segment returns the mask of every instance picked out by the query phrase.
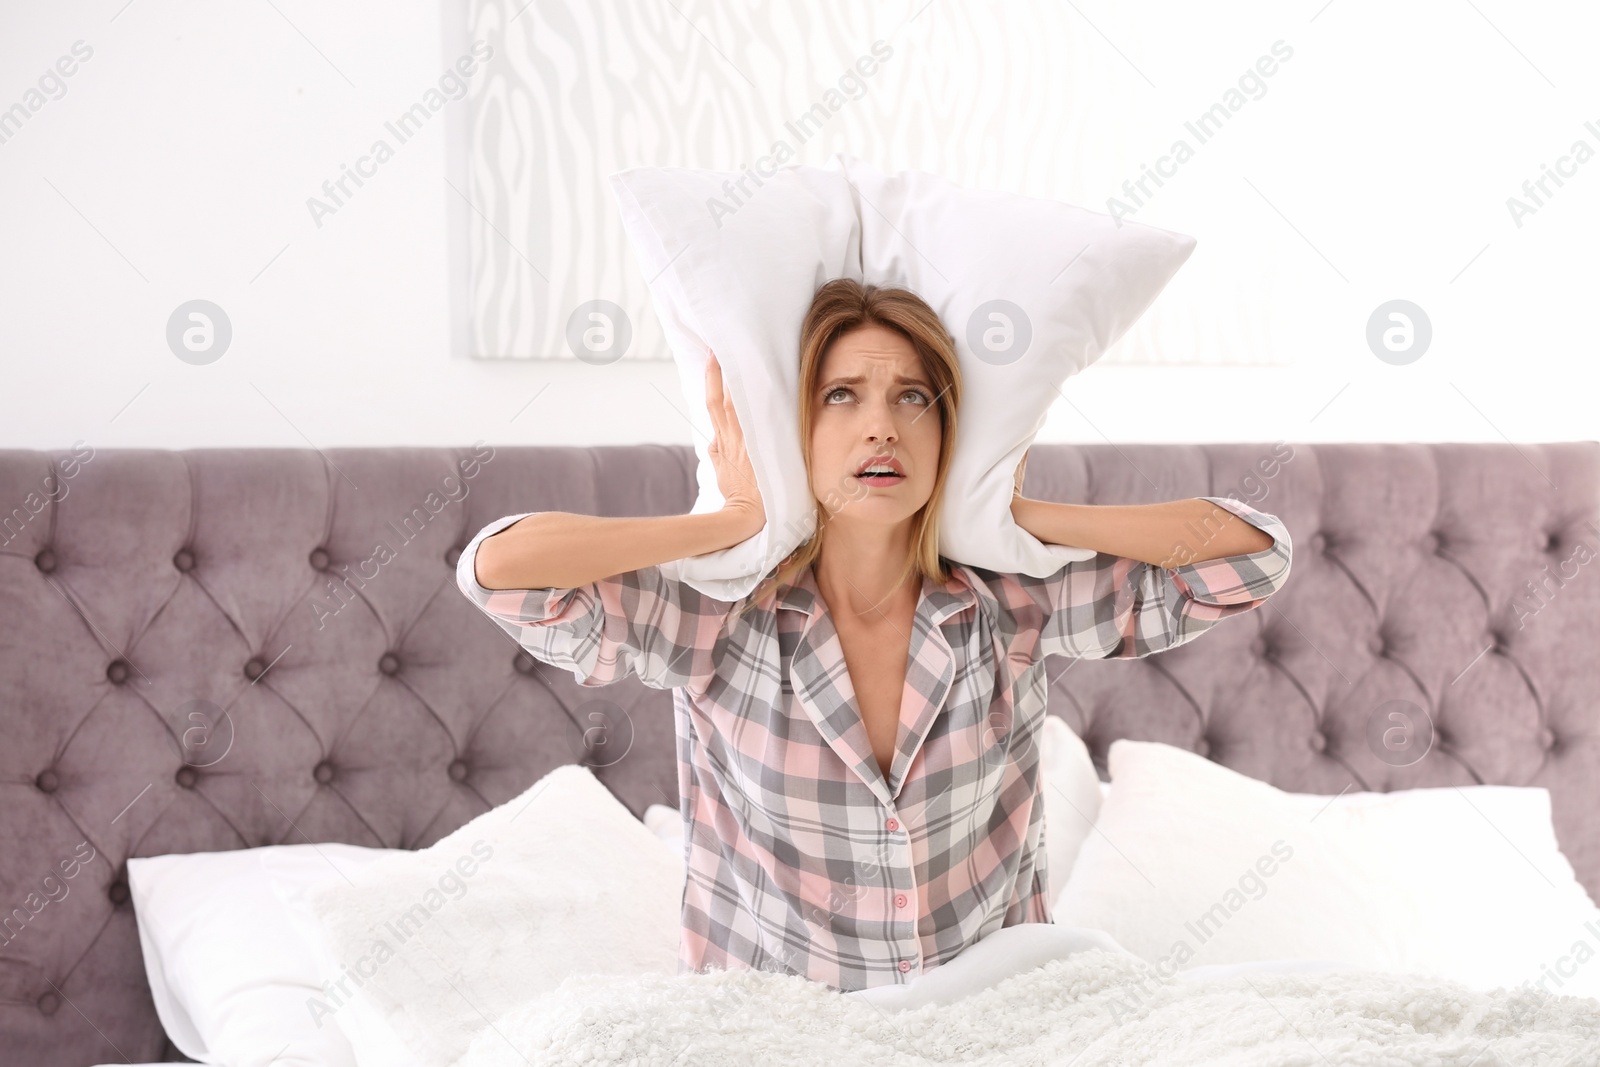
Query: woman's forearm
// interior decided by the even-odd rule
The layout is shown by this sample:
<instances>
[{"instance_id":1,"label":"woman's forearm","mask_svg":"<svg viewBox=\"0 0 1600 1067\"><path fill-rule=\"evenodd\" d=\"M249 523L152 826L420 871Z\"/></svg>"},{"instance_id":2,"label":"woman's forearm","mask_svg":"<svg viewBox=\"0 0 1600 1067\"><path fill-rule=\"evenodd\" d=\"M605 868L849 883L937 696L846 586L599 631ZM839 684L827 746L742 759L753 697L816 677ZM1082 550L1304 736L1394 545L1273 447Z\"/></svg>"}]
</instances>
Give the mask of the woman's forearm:
<instances>
[{"instance_id":1,"label":"woman's forearm","mask_svg":"<svg viewBox=\"0 0 1600 1067\"><path fill-rule=\"evenodd\" d=\"M644 517L606 517L560 512L541 512L528 515L479 543L474 565L477 581L487 589L572 588L628 571L731 547L760 532L766 520L743 509L727 508L714 512Z\"/></svg>"},{"instance_id":2,"label":"woman's forearm","mask_svg":"<svg viewBox=\"0 0 1600 1067\"><path fill-rule=\"evenodd\" d=\"M1254 553L1272 547L1272 536L1208 500L1194 498L1147 505L1080 505L1036 500L1019 496L1013 499L1012 512L1019 526L1042 542L1075 546L1146 562L1164 568L1229 556Z\"/></svg>"}]
</instances>

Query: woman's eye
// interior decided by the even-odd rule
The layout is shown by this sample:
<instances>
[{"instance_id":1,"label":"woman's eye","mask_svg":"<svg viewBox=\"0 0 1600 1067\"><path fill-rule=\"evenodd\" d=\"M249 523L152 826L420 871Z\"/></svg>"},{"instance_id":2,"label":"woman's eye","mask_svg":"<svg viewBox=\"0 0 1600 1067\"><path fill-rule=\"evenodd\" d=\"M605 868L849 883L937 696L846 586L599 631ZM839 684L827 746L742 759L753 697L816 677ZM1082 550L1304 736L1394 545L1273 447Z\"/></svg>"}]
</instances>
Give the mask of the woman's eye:
<instances>
[{"instance_id":1,"label":"woman's eye","mask_svg":"<svg viewBox=\"0 0 1600 1067\"><path fill-rule=\"evenodd\" d=\"M931 402L928 396L924 391L916 389L908 389L902 395L902 400L906 397L916 397L920 403L926 404ZM824 403L830 403L836 395L843 394L848 397L851 393L847 387L835 387L823 395Z\"/></svg>"}]
</instances>

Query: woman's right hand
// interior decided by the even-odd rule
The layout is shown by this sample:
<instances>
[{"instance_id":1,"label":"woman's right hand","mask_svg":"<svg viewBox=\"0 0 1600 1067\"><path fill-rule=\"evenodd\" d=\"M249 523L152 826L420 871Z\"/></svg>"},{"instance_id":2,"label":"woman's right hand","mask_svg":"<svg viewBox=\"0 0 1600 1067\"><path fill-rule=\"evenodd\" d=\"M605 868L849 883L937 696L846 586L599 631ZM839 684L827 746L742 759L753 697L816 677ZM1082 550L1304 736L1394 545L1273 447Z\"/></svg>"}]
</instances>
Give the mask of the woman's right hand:
<instances>
[{"instance_id":1,"label":"woman's right hand","mask_svg":"<svg viewBox=\"0 0 1600 1067\"><path fill-rule=\"evenodd\" d=\"M725 504L718 512L636 517L605 517L553 511L531 513L479 542L473 563L476 582L488 590L569 589L630 571L731 548L760 533L767 523L763 503L732 400L724 390L720 366L712 354L706 370L706 398L715 433L708 451Z\"/></svg>"},{"instance_id":2,"label":"woman's right hand","mask_svg":"<svg viewBox=\"0 0 1600 1067\"><path fill-rule=\"evenodd\" d=\"M720 365L713 352L709 356L706 370L705 387L707 406L716 433L707 451L716 473L719 489L724 499L724 509L742 513L751 524L751 537L766 525L764 505L731 396L724 388Z\"/></svg>"}]
</instances>

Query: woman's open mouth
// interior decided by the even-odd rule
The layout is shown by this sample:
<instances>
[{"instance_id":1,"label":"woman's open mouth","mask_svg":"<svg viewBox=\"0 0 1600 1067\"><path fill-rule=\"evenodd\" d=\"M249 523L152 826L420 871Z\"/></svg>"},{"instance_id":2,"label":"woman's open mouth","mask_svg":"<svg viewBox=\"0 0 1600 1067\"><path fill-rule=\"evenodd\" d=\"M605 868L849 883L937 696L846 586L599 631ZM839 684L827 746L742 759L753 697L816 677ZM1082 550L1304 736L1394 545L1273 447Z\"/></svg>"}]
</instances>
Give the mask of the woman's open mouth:
<instances>
[{"instance_id":1,"label":"woman's open mouth","mask_svg":"<svg viewBox=\"0 0 1600 1067\"><path fill-rule=\"evenodd\" d=\"M859 481L870 486L879 487L893 486L904 480L904 472L897 460L872 460L862 465L854 475Z\"/></svg>"}]
</instances>

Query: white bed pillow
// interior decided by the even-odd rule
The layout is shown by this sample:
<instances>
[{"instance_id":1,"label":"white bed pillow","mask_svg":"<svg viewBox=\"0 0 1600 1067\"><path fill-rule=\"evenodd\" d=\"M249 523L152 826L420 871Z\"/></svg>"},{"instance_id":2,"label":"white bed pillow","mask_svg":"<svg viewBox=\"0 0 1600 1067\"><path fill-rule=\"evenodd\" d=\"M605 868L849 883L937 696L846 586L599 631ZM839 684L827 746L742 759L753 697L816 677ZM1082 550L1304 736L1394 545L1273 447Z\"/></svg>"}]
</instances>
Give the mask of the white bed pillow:
<instances>
[{"instance_id":1,"label":"white bed pillow","mask_svg":"<svg viewBox=\"0 0 1600 1067\"><path fill-rule=\"evenodd\" d=\"M315 1019L318 1026L338 1029L350 1045L356 1067L425 1067L423 1060L412 1052L391 1028L382 1012L368 999L334 955L313 908L314 896L330 885L350 878L349 865L340 860L337 872L325 864L320 869L314 865L269 858L262 867L280 903L283 924L309 946L318 989L315 995L307 997L301 1016Z\"/></svg>"},{"instance_id":2,"label":"white bed pillow","mask_svg":"<svg viewBox=\"0 0 1600 1067\"><path fill-rule=\"evenodd\" d=\"M1479 989L1540 983L1548 966L1567 956L1566 977L1548 991L1600 996L1600 960L1588 961L1600 939L1600 915L1554 839L1547 789L1494 786L1408 790L1340 799L1287 793L1176 747L1122 739L1113 742L1108 755L1112 783L1092 833L1080 850L1053 917L1057 922L1102 930L1167 973L1192 966L1281 959L1335 960L1380 970L1440 974ZM1573 959L1577 942L1588 942L1588 951Z\"/></svg>"},{"instance_id":3,"label":"white bed pillow","mask_svg":"<svg viewBox=\"0 0 1600 1067\"><path fill-rule=\"evenodd\" d=\"M1069 880L1072 868L1084 842L1091 832L1102 802L1104 789L1085 744L1060 716L1047 714L1041 729L1041 773L1044 783L1045 829L1049 892L1053 907Z\"/></svg>"},{"instance_id":4,"label":"white bed pillow","mask_svg":"<svg viewBox=\"0 0 1600 1067\"><path fill-rule=\"evenodd\" d=\"M956 445L940 523L940 552L964 564L1043 577L1094 552L1073 546L1044 545L1016 525L1009 511L1014 471L1067 378L1091 365L1143 313L1194 249L1194 238L1055 201L961 187L924 172L882 173L852 156L838 152L825 168L791 164L754 183L743 173L661 167L632 168L610 175L611 186L678 369L686 410L695 427L699 493L692 512L714 511L723 503L706 450L713 433L703 399L707 351L715 351L740 420L769 520L760 534L731 548L666 564L662 570L717 599L736 600L815 529L815 502L805 476L798 421L799 331L814 294L827 281L842 277L915 291L937 312L956 342L965 385ZM1003 335L1011 341L1000 349L986 342Z\"/></svg>"},{"instance_id":5,"label":"white bed pillow","mask_svg":"<svg viewBox=\"0 0 1600 1067\"><path fill-rule=\"evenodd\" d=\"M861 226L861 264L865 282L911 289L936 311L956 342L963 378L959 433L940 514L940 553L960 562L997 571L1047 577L1069 562L1093 557L1083 548L1042 543L1016 524L1010 512L1015 470L1060 395L1058 386L1099 359L1140 317L1194 251L1195 238L1058 201L958 186L941 176L916 170L887 173L843 152L833 158L852 187Z\"/></svg>"},{"instance_id":6,"label":"white bed pillow","mask_svg":"<svg viewBox=\"0 0 1600 1067\"><path fill-rule=\"evenodd\" d=\"M392 1033L389 1048L403 1047L425 1064L453 1064L490 1020L578 974L676 973L682 887L675 862L645 826L586 768L571 763L555 769L521 795L477 817L428 848L390 856L311 894L311 905L332 959L347 973L360 976L358 992Z\"/></svg>"},{"instance_id":7,"label":"white bed pillow","mask_svg":"<svg viewBox=\"0 0 1600 1067\"><path fill-rule=\"evenodd\" d=\"M644 824L673 855L678 860L680 875L686 877L682 816L679 810L660 803L653 803L647 806L642 818Z\"/></svg>"},{"instance_id":8,"label":"white bed pillow","mask_svg":"<svg viewBox=\"0 0 1600 1067\"><path fill-rule=\"evenodd\" d=\"M316 946L302 934L273 890L270 870L285 878L322 879L356 871L390 851L338 844L303 844L128 859L128 878L147 975L158 1016L177 1049L200 1062L232 1065L277 1063L285 1067L355 1067L357 1061L343 1032L337 1026L318 1026L306 1003L321 992Z\"/></svg>"}]
</instances>

